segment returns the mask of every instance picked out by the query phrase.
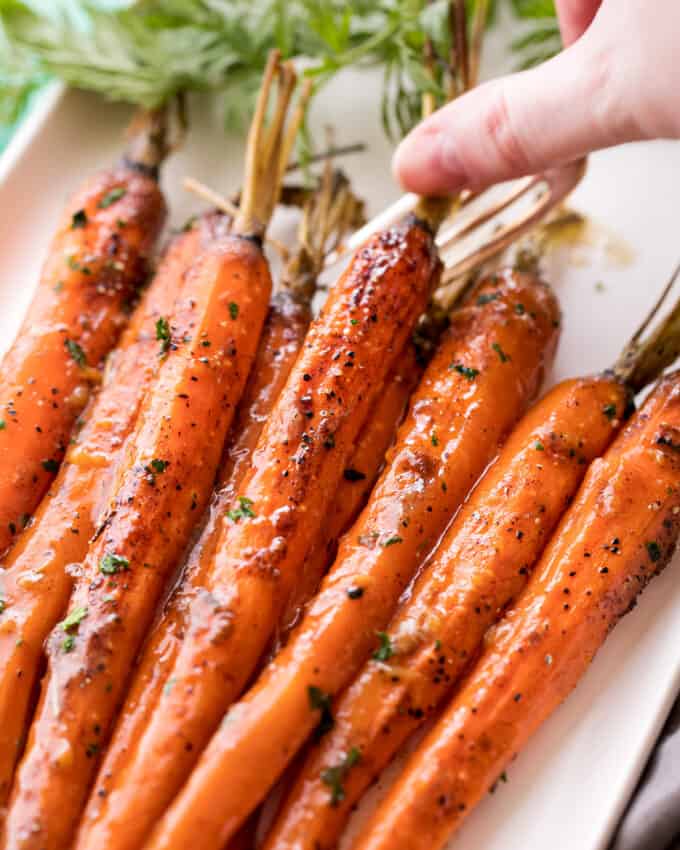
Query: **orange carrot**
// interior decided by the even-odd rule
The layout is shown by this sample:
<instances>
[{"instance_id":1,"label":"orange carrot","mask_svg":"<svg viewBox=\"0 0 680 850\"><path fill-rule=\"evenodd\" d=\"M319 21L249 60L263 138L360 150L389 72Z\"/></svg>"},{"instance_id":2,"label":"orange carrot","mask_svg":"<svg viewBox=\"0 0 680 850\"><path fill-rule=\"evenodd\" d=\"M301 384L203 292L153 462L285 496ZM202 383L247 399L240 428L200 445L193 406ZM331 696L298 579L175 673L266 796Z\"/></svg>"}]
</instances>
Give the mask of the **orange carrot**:
<instances>
[{"instance_id":1,"label":"orange carrot","mask_svg":"<svg viewBox=\"0 0 680 850\"><path fill-rule=\"evenodd\" d=\"M15 762L21 753L24 731L30 718L30 697L35 687L42 662L44 641L64 612L75 574L68 566L79 563L85 555L124 440L134 425L139 404L153 377L159 343L156 337L156 322L171 315L184 272L199 249L202 229L197 227L173 240L150 287L107 365L103 387L84 416L84 426L69 449L59 474L28 527L6 558L0 576L2 611L0 618L0 804L6 801Z\"/></svg>"},{"instance_id":2,"label":"orange carrot","mask_svg":"<svg viewBox=\"0 0 680 850\"><path fill-rule=\"evenodd\" d=\"M188 624L186 614L192 600L200 594L214 555L221 526L238 495L242 480L251 464L258 437L300 351L311 317L309 306L316 290L316 279L323 265L325 254L354 222L357 202L344 179L334 175L329 166L318 190L305 206L300 226L300 244L284 270L280 291L273 298L254 365L233 425L220 475L220 484L201 535L189 554L177 588L167 603L147 642L80 828L77 841L79 847L107 845L110 849L135 846L159 813L156 791L155 762L140 757L139 744L154 706L167 687L172 687L171 671Z\"/></svg>"},{"instance_id":3,"label":"orange carrot","mask_svg":"<svg viewBox=\"0 0 680 850\"><path fill-rule=\"evenodd\" d=\"M373 238L361 249L333 289L320 317L313 323L300 356L261 435L251 467L230 510L203 591L191 602L188 627L171 674L172 685L155 707L141 744L146 762L155 765L158 777L156 805L164 806L176 792L231 701L241 691L272 635L308 550L330 506L361 423L425 305L439 267L430 230L412 218Z\"/></svg>"},{"instance_id":4,"label":"orange carrot","mask_svg":"<svg viewBox=\"0 0 680 850\"><path fill-rule=\"evenodd\" d=\"M339 484L329 518L305 562L299 583L294 589L281 619L278 641L284 640L301 616L303 607L317 590L325 571L334 559L340 537L351 525L358 515L379 474L386 453L393 441L396 429L403 415L412 391L420 375L420 370L414 345L409 342L388 379L385 388L362 428L349 465L343 472L343 479Z\"/></svg>"},{"instance_id":5,"label":"orange carrot","mask_svg":"<svg viewBox=\"0 0 680 850\"><path fill-rule=\"evenodd\" d=\"M356 850L437 850L491 786L529 737L574 688L615 623L631 608L643 587L670 560L680 529L680 373L663 380L606 454L592 464L574 503L563 518L524 593L496 629L489 644L440 720L414 753L393 789L354 844Z\"/></svg>"},{"instance_id":6,"label":"orange carrot","mask_svg":"<svg viewBox=\"0 0 680 850\"><path fill-rule=\"evenodd\" d=\"M127 307L146 276L146 257L152 251L165 219L165 205L154 173L164 151L147 151L139 162L140 143L150 134L146 127L140 136L136 136L122 164L88 181L67 205L60 225L50 247L32 303L15 340L0 365L0 553L6 549L16 534L25 526L56 473L64 455L73 424L87 403L91 384L99 381L97 370L125 324Z\"/></svg>"},{"instance_id":7,"label":"orange carrot","mask_svg":"<svg viewBox=\"0 0 680 850\"><path fill-rule=\"evenodd\" d=\"M269 268L261 249L262 238L277 199L280 178L302 114L286 127L285 115L295 84L295 74L273 54L268 64L248 144L245 189L232 232L215 239L199 256L187 276L171 323L159 322L160 355L164 360L155 383L145 398L114 481L109 508L92 541L71 597L68 615L54 631L48 643L48 671L24 756L17 771L5 826L5 843L22 848L61 848L71 843L97 764L97 753L105 746L135 658L163 588L209 498L226 435L254 359L271 292ZM263 129L273 78L279 78L279 100L270 127ZM291 135L282 145L284 129Z\"/></svg>"},{"instance_id":8,"label":"orange carrot","mask_svg":"<svg viewBox=\"0 0 680 850\"><path fill-rule=\"evenodd\" d=\"M188 848L199 830L204 849L222 846L264 796L324 713L330 697L344 686L376 642L376 631L384 626L406 584L446 526L449 519L539 385L545 362L550 360L557 336L558 308L551 292L533 277L509 273L489 280L476 291L469 307L458 312L416 392L385 469L359 519L344 538L334 566L293 637L250 692L231 709L178 798L156 828L147 848ZM262 607L261 582L253 587L253 599ZM273 481L262 492L273 492L281 482ZM241 653L247 637L239 634ZM265 481L269 463L260 473ZM307 515L315 508L307 504Z\"/></svg>"},{"instance_id":9,"label":"orange carrot","mask_svg":"<svg viewBox=\"0 0 680 850\"><path fill-rule=\"evenodd\" d=\"M629 397L628 389L611 373L600 377L567 381L555 388L521 421L452 524L409 595L382 636L383 646L364 666L354 682L332 709L334 728L311 749L280 814L267 839L266 848L333 848L356 802L412 732L437 710L478 650L486 630L523 587L535 562L593 459L601 455L617 432ZM355 765L342 776L348 753L356 753Z\"/></svg>"}]
</instances>

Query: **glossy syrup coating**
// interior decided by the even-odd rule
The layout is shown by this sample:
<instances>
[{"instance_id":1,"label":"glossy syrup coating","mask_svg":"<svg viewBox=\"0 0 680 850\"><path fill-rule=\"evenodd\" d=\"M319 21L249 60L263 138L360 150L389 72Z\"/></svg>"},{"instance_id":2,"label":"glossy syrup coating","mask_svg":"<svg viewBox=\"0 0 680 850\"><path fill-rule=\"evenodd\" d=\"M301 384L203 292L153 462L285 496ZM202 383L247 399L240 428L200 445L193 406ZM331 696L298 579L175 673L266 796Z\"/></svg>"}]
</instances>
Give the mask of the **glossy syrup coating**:
<instances>
[{"instance_id":1,"label":"glossy syrup coating","mask_svg":"<svg viewBox=\"0 0 680 850\"><path fill-rule=\"evenodd\" d=\"M63 617L75 576L74 567L84 559L126 438L134 426L141 401L160 363L156 326L159 319L171 317L184 274L200 246L200 232L196 229L176 237L168 248L156 274L117 346L107 361L102 388L82 416L83 426L73 439L60 470L26 530L7 555L0 569L0 589L4 606L0 618L0 804L6 802L15 763L20 756L24 732L30 720L31 698L42 664L44 642L57 621Z\"/></svg>"},{"instance_id":2,"label":"glossy syrup coating","mask_svg":"<svg viewBox=\"0 0 680 850\"><path fill-rule=\"evenodd\" d=\"M545 366L551 360L558 334L559 310L551 291L533 276L509 273L489 279L476 289L470 303L456 315L413 396L410 408L367 506L341 542L336 561L286 647L227 716L177 800L159 825L149 848L189 848L191 832L210 830L210 846L221 846L261 800L317 724L330 697L346 685L366 656L378 646L376 632L385 627L400 595L505 436L539 388ZM253 586L252 605L261 598Z\"/></svg>"},{"instance_id":3,"label":"glossy syrup coating","mask_svg":"<svg viewBox=\"0 0 680 850\"><path fill-rule=\"evenodd\" d=\"M261 435L251 467L233 507L233 521L224 525L205 591L191 606L189 627L172 673L176 684L159 705L146 733L154 738L153 758L163 764L163 778L174 782L169 798L177 791L230 704L241 693L271 639L317 533L327 517L360 428L427 303L439 269L431 233L412 218L371 238L356 254L333 288L319 317L312 324L305 345ZM205 847L221 846L222 823L216 807L208 814L200 807L195 809ZM185 840L191 845L196 828L188 826ZM187 758L185 743L191 743L193 758Z\"/></svg>"},{"instance_id":4,"label":"glossy syrup coating","mask_svg":"<svg viewBox=\"0 0 680 850\"><path fill-rule=\"evenodd\" d=\"M634 604L643 587L671 560L680 528L680 374L663 380L603 457L592 464L574 502L561 521L524 592L489 637L488 645L439 721L410 758L396 784L355 843L354 850L433 850L442 847L476 803L482 798L532 734L574 688L615 624Z\"/></svg>"},{"instance_id":5,"label":"glossy syrup coating","mask_svg":"<svg viewBox=\"0 0 680 850\"><path fill-rule=\"evenodd\" d=\"M368 660L350 687L332 708L334 728L312 747L265 845L267 850L333 848L357 800L413 732L438 709L481 646L486 631L520 593L560 517L568 507L590 463L604 452L622 425L630 393L612 376L603 376L565 381L546 395L518 424L500 453L475 488L405 598L383 636L385 652ZM361 756L342 778L341 800L326 779L352 750Z\"/></svg>"},{"instance_id":6,"label":"glossy syrup coating","mask_svg":"<svg viewBox=\"0 0 680 850\"><path fill-rule=\"evenodd\" d=\"M99 381L98 369L126 323L129 305L147 275L147 257L152 251L165 218L165 203L155 179L122 165L89 181L67 206L47 256L35 295L17 336L0 365L0 551L4 551L31 516L58 469L66 451L71 428L88 401L91 386Z\"/></svg>"},{"instance_id":7,"label":"glossy syrup coating","mask_svg":"<svg viewBox=\"0 0 680 850\"><path fill-rule=\"evenodd\" d=\"M96 780L78 832L76 847L132 848L138 846L145 833L163 810L158 801L156 777L158 763L145 757L144 733L155 705L173 686L172 669L185 634L190 603L200 592L214 556L221 527L240 490L240 484L252 462L252 455L265 422L284 385L301 349L311 319L309 309L288 292L282 290L273 297L253 366L229 435L219 473L219 486L209 506L205 524L188 554L175 590L167 601L147 640L105 757Z\"/></svg>"},{"instance_id":8,"label":"glossy syrup coating","mask_svg":"<svg viewBox=\"0 0 680 850\"><path fill-rule=\"evenodd\" d=\"M156 603L210 495L225 438L253 361L270 296L271 283L267 264L258 246L250 239L226 235L202 252L187 275L172 321L160 326L158 343L164 360L151 390L147 394L117 472L107 512L94 537L71 596L67 615L48 640L48 669L25 753L17 772L5 825L5 842L14 848L50 850L70 846L96 768L99 753L105 746L139 647L152 619Z\"/></svg>"}]
</instances>

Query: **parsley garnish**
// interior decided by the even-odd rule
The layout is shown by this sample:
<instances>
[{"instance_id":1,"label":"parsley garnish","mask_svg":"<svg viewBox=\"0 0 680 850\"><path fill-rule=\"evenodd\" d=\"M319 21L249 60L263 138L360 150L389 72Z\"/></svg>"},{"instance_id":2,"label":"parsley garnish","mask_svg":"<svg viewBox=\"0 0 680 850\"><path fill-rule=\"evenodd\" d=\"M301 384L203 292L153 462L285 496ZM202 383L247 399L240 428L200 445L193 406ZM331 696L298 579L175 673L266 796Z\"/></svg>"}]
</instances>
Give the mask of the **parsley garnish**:
<instances>
[{"instance_id":1,"label":"parsley garnish","mask_svg":"<svg viewBox=\"0 0 680 850\"><path fill-rule=\"evenodd\" d=\"M493 342L492 347L497 353L501 363L505 363L509 361L510 357L504 352L502 348L498 342Z\"/></svg>"},{"instance_id":2,"label":"parsley garnish","mask_svg":"<svg viewBox=\"0 0 680 850\"><path fill-rule=\"evenodd\" d=\"M59 468L59 464L56 460L52 459L42 460L41 464L45 471L52 473L56 473Z\"/></svg>"},{"instance_id":3,"label":"parsley garnish","mask_svg":"<svg viewBox=\"0 0 680 850\"><path fill-rule=\"evenodd\" d=\"M439 445L439 440L437 435L435 431L432 431L430 438L431 444L435 447Z\"/></svg>"},{"instance_id":4,"label":"parsley garnish","mask_svg":"<svg viewBox=\"0 0 680 850\"><path fill-rule=\"evenodd\" d=\"M125 187L117 187L112 189L102 197L98 203L98 207L101 209L105 209L109 207L117 201L124 197L127 191Z\"/></svg>"},{"instance_id":5,"label":"parsley garnish","mask_svg":"<svg viewBox=\"0 0 680 850\"><path fill-rule=\"evenodd\" d=\"M69 635L64 638L61 646L63 652L68 653L74 649L75 645L75 639L73 635Z\"/></svg>"},{"instance_id":6,"label":"parsley garnish","mask_svg":"<svg viewBox=\"0 0 680 850\"><path fill-rule=\"evenodd\" d=\"M239 312L239 305L235 302L231 301L228 306L229 306L229 312L232 320L237 319Z\"/></svg>"},{"instance_id":7,"label":"parsley garnish","mask_svg":"<svg viewBox=\"0 0 680 850\"><path fill-rule=\"evenodd\" d=\"M521 303L516 303L514 307L516 315L524 315L526 311L526 310L525 306Z\"/></svg>"},{"instance_id":8,"label":"parsley garnish","mask_svg":"<svg viewBox=\"0 0 680 850\"><path fill-rule=\"evenodd\" d=\"M403 538L397 535L395 535L390 537L382 543L382 547L387 547L393 545L403 542Z\"/></svg>"},{"instance_id":9,"label":"parsley garnish","mask_svg":"<svg viewBox=\"0 0 680 850\"><path fill-rule=\"evenodd\" d=\"M454 363L449 368L456 371L470 381L474 381L474 380L479 374L479 370L475 369L476 368L467 367L459 363Z\"/></svg>"},{"instance_id":10,"label":"parsley garnish","mask_svg":"<svg viewBox=\"0 0 680 850\"><path fill-rule=\"evenodd\" d=\"M87 363L85 354L81 346L75 341L70 339L66 339L64 344L67 349L69 354L71 357L79 367L84 367Z\"/></svg>"},{"instance_id":11,"label":"parsley garnish","mask_svg":"<svg viewBox=\"0 0 680 850\"><path fill-rule=\"evenodd\" d=\"M484 293L479 295L476 302L478 306L482 306L487 304L500 298L500 292L496 291L491 293Z\"/></svg>"},{"instance_id":12,"label":"parsley garnish","mask_svg":"<svg viewBox=\"0 0 680 850\"><path fill-rule=\"evenodd\" d=\"M72 219L71 228L74 229L84 228L88 224L88 219L86 213L84 209L80 209L73 214Z\"/></svg>"},{"instance_id":13,"label":"parsley garnish","mask_svg":"<svg viewBox=\"0 0 680 850\"><path fill-rule=\"evenodd\" d=\"M0 430L5 430L6 426L6 423L4 419L0 419Z\"/></svg>"},{"instance_id":14,"label":"parsley garnish","mask_svg":"<svg viewBox=\"0 0 680 850\"><path fill-rule=\"evenodd\" d=\"M612 404L608 404L603 407L603 412L607 419L612 420L616 417L616 405Z\"/></svg>"},{"instance_id":15,"label":"parsley garnish","mask_svg":"<svg viewBox=\"0 0 680 850\"><path fill-rule=\"evenodd\" d=\"M351 768L361 761L361 753L356 747L352 747L348 752L340 764L326 769L321 773L321 779L323 783L331 789L330 806L337 807L345 798L345 791L343 786L343 782L348 773Z\"/></svg>"},{"instance_id":16,"label":"parsley garnish","mask_svg":"<svg viewBox=\"0 0 680 850\"><path fill-rule=\"evenodd\" d=\"M161 354L165 354L169 349L171 342L171 336L169 323L167 318L161 316L155 323L156 339L161 342Z\"/></svg>"},{"instance_id":17,"label":"parsley garnish","mask_svg":"<svg viewBox=\"0 0 680 850\"><path fill-rule=\"evenodd\" d=\"M151 462L150 466L154 472L159 473L163 473L169 465L169 461L154 458Z\"/></svg>"},{"instance_id":18,"label":"parsley garnish","mask_svg":"<svg viewBox=\"0 0 680 850\"><path fill-rule=\"evenodd\" d=\"M332 702L330 694L315 686L308 686L308 693L309 701L312 711L320 711L320 719L316 731L318 736L322 736L331 730L334 725L334 719L332 714L331 705Z\"/></svg>"},{"instance_id":19,"label":"parsley garnish","mask_svg":"<svg viewBox=\"0 0 680 850\"><path fill-rule=\"evenodd\" d=\"M59 623L59 627L65 632L70 632L77 629L81 622L87 617L88 611L86 607L81 606L70 612L64 620Z\"/></svg>"},{"instance_id":20,"label":"parsley garnish","mask_svg":"<svg viewBox=\"0 0 680 850\"><path fill-rule=\"evenodd\" d=\"M538 441L536 441L534 445L534 449L537 451L544 451L544 446L542 442Z\"/></svg>"},{"instance_id":21,"label":"parsley garnish","mask_svg":"<svg viewBox=\"0 0 680 850\"><path fill-rule=\"evenodd\" d=\"M652 563L656 563L660 560L662 553L660 547L656 541L650 541L646 543L647 552Z\"/></svg>"},{"instance_id":22,"label":"parsley garnish","mask_svg":"<svg viewBox=\"0 0 680 850\"><path fill-rule=\"evenodd\" d=\"M383 662L387 661L394 655L394 651L390 637L386 632L377 632L377 635L380 641L380 645L378 649L373 652L373 659Z\"/></svg>"},{"instance_id":23,"label":"parsley garnish","mask_svg":"<svg viewBox=\"0 0 680 850\"><path fill-rule=\"evenodd\" d=\"M106 553L100 561L99 568L101 572L107 575L113 575L119 572L129 570L129 560L122 556L117 555L113 553Z\"/></svg>"},{"instance_id":24,"label":"parsley garnish","mask_svg":"<svg viewBox=\"0 0 680 850\"><path fill-rule=\"evenodd\" d=\"M236 523L243 518L253 518L257 516L252 509L253 501L246 497L240 496L238 497L239 507L226 512L229 519Z\"/></svg>"}]
</instances>

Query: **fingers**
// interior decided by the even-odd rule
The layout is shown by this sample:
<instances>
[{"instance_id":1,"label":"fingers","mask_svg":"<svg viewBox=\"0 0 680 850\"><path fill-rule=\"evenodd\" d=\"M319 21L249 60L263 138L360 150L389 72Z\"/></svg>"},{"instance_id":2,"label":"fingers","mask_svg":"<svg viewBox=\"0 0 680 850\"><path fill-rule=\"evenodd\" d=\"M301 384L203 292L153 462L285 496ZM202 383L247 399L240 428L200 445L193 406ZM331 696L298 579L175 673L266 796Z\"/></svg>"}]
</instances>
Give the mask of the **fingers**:
<instances>
[{"instance_id":1,"label":"fingers","mask_svg":"<svg viewBox=\"0 0 680 850\"><path fill-rule=\"evenodd\" d=\"M581 37L591 23L603 1L601 0L555 0L564 44L568 46Z\"/></svg>"},{"instance_id":2,"label":"fingers","mask_svg":"<svg viewBox=\"0 0 680 850\"><path fill-rule=\"evenodd\" d=\"M409 190L422 194L440 194L466 187L477 189L496 182L532 173L573 160L592 150L639 138L640 130L618 99L619 84L608 66L607 53L590 46L589 35L540 67L488 83L466 94L442 109L417 127L396 150L393 166L397 179Z\"/></svg>"}]
</instances>

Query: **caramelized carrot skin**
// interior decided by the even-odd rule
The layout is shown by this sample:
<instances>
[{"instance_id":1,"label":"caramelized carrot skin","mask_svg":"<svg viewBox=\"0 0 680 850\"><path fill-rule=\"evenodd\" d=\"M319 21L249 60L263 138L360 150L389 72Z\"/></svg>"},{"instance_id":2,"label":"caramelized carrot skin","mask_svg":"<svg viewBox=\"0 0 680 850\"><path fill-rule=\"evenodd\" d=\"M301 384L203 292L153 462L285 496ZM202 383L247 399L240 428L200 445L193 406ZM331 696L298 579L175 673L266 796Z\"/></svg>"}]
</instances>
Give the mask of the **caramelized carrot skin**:
<instances>
[{"instance_id":1,"label":"caramelized carrot skin","mask_svg":"<svg viewBox=\"0 0 680 850\"><path fill-rule=\"evenodd\" d=\"M174 687L159 703L145 733L145 756L158 765L157 804L162 812L179 788L232 701L239 695L268 644L318 530L324 522L362 422L424 308L439 270L432 234L413 218L369 239L334 286L320 316L312 324L303 349L263 431L238 497L249 500L251 514L224 525L204 592L191 604L190 623L172 672ZM204 846L222 846L220 817L215 809L205 821L199 813ZM195 832L183 840L193 846Z\"/></svg>"},{"instance_id":2,"label":"caramelized carrot skin","mask_svg":"<svg viewBox=\"0 0 680 850\"><path fill-rule=\"evenodd\" d=\"M153 707L163 695L164 689L172 687L171 674L173 664L187 627L186 615L190 601L198 595L214 554L222 521L238 494L240 483L252 461L252 454L265 421L284 385L302 346L311 317L308 309L287 292L280 292L273 297L255 360L232 427L219 477L222 484L210 506L208 519L199 539L190 552L180 584L166 605L146 644L79 829L76 845L82 847L132 848L138 845L144 835L143 825L152 821L158 815L154 777L156 765L145 758L128 758L129 754L137 751ZM129 814L134 807L135 817L131 819Z\"/></svg>"},{"instance_id":3,"label":"caramelized carrot skin","mask_svg":"<svg viewBox=\"0 0 680 850\"><path fill-rule=\"evenodd\" d=\"M315 594L327 568L333 562L339 539L357 517L376 481L386 453L393 441L397 427L403 417L408 401L421 373L414 346L410 342L400 356L399 361L388 378L384 390L376 402L361 430L348 467L344 470L328 520L305 562L303 574L292 594L281 619L281 639L285 640L287 635L301 616L303 606Z\"/></svg>"},{"instance_id":4,"label":"caramelized carrot skin","mask_svg":"<svg viewBox=\"0 0 680 850\"><path fill-rule=\"evenodd\" d=\"M310 697L310 687L332 695L344 686L377 643L376 631L384 627L404 588L509 429L538 388L546 361L551 357L557 338L558 306L549 289L532 277L509 273L490 279L476 291L471 306L459 312L412 398L410 409L367 507L341 543L336 562L287 646L241 701L232 707L178 798L158 826L146 850L176 850L191 846L191 836L200 830L206 849L223 844L261 800L320 719L318 707ZM356 587L364 592L357 600Z\"/></svg>"},{"instance_id":5,"label":"caramelized carrot skin","mask_svg":"<svg viewBox=\"0 0 680 850\"><path fill-rule=\"evenodd\" d=\"M661 383L606 454L592 464L576 500L563 519L523 595L496 630L488 646L439 722L416 750L397 783L353 846L356 850L437 850L458 826L532 734L574 688L617 621L634 605L637 595L671 558L680 529L680 375L676 374Z\"/></svg>"},{"instance_id":6,"label":"caramelized carrot skin","mask_svg":"<svg viewBox=\"0 0 680 850\"><path fill-rule=\"evenodd\" d=\"M313 747L265 844L268 850L334 848L355 803L409 736L438 708L481 645L485 632L521 590L555 526L571 500L589 464L605 450L618 431L628 400L628 390L612 377L604 376L566 381L554 389L525 416L461 510L387 630L391 657L368 661L333 710L334 728ZM341 763L353 748L362 756L342 780L344 799L332 803L331 790L321 777Z\"/></svg>"},{"instance_id":7,"label":"caramelized carrot skin","mask_svg":"<svg viewBox=\"0 0 680 850\"><path fill-rule=\"evenodd\" d=\"M5 803L24 732L30 717L30 698L40 670L44 642L66 608L74 577L73 566L83 559L125 438L133 427L141 399L154 374L159 344L156 338L156 321L171 314L183 275L200 244L199 230L195 229L176 238L170 246L151 285L107 364L104 385L83 417L85 424L68 451L59 473L30 524L5 559L0 575L3 610L0 616L0 804Z\"/></svg>"},{"instance_id":8,"label":"caramelized carrot skin","mask_svg":"<svg viewBox=\"0 0 680 850\"><path fill-rule=\"evenodd\" d=\"M84 563L82 579L77 582L68 608L76 624L55 629L48 643L48 671L24 757L18 769L5 826L5 843L13 848L50 850L69 846L97 764L96 754L105 744L131 668L162 588L209 496L227 429L251 367L269 299L271 282L267 265L258 246L248 239L229 236L203 252L188 275L172 321L172 340L152 392L147 395L114 483L110 510L96 533Z\"/></svg>"},{"instance_id":9,"label":"caramelized carrot skin","mask_svg":"<svg viewBox=\"0 0 680 850\"><path fill-rule=\"evenodd\" d=\"M0 418L4 424L0 434L0 551L5 550L40 501L64 456L71 427L88 400L90 374L87 367L96 367L114 345L126 319L126 307L146 275L146 257L153 248L165 218L165 204L155 179L122 165L91 180L68 204L58 231L50 247L35 295L17 337L0 364Z\"/></svg>"}]
</instances>

